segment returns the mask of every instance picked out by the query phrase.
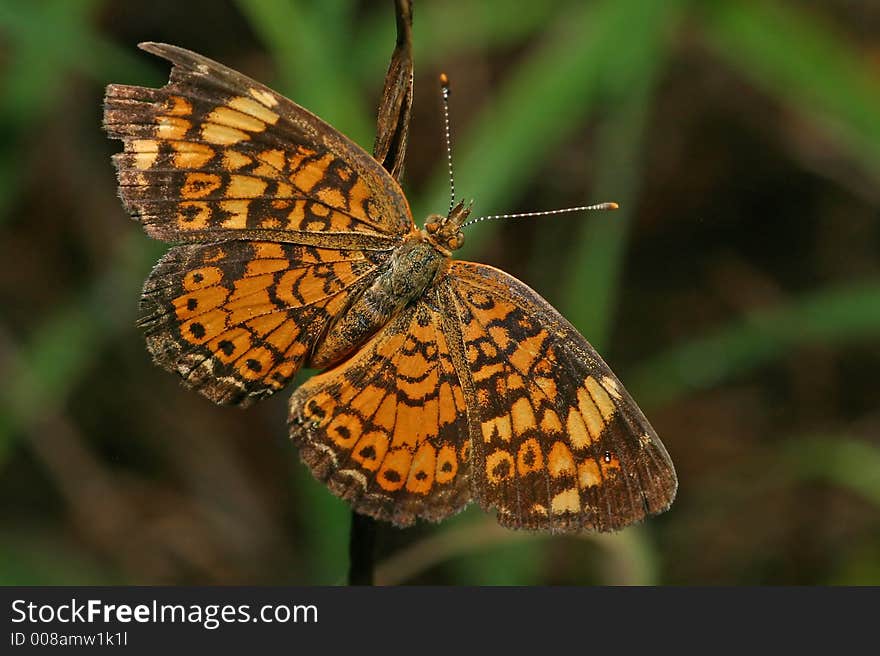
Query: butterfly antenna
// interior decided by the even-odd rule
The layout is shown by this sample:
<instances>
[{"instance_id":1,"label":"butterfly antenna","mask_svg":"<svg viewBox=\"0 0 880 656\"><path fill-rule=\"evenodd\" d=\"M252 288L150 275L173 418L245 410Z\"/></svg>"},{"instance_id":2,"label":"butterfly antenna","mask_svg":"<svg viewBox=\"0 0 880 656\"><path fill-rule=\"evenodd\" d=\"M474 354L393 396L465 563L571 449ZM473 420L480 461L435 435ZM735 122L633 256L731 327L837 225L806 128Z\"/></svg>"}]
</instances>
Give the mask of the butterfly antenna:
<instances>
[{"instance_id":1,"label":"butterfly antenna","mask_svg":"<svg viewBox=\"0 0 880 656\"><path fill-rule=\"evenodd\" d=\"M567 213L586 211L607 210L615 210L619 208L618 204L614 202L604 202L587 206L582 206L553 210L540 211L520 213L482 216L468 221L461 226L462 229L479 222L498 219L508 219L528 217L534 217Z\"/></svg>"},{"instance_id":2,"label":"butterfly antenna","mask_svg":"<svg viewBox=\"0 0 880 656\"><path fill-rule=\"evenodd\" d=\"M450 197L449 212L451 213L455 203L455 191L453 171L452 148L452 142L450 125L449 110L450 85L448 77L445 73L441 73L440 78L445 134L450 190Z\"/></svg>"}]
</instances>

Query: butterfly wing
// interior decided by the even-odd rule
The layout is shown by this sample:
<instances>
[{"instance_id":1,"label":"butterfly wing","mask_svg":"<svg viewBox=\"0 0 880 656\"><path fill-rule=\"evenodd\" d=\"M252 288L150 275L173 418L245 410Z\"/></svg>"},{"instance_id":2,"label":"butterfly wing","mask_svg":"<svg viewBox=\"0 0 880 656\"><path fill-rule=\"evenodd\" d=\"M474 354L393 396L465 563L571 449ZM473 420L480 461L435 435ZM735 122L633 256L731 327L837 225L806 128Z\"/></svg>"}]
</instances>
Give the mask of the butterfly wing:
<instances>
[{"instance_id":1,"label":"butterfly wing","mask_svg":"<svg viewBox=\"0 0 880 656\"><path fill-rule=\"evenodd\" d=\"M141 47L174 63L169 84L160 89L118 85L108 85L103 123L110 136L123 140L124 152L115 155L120 194L127 208L152 237L186 244L172 248L154 269L143 290L141 324L147 328L147 345L157 363L180 374L186 384L219 403L247 404L284 386L304 362L329 323L368 282L414 225L406 199L395 180L365 151L306 110L250 78L195 53L169 45L145 43Z\"/></svg>"},{"instance_id":2,"label":"butterfly wing","mask_svg":"<svg viewBox=\"0 0 880 656\"><path fill-rule=\"evenodd\" d=\"M633 400L591 346L546 301L516 279L485 265L454 262L448 273L415 304L406 309L351 359L307 381L294 392L290 408L291 435L314 474L359 512L406 526L418 518L441 520L475 499L485 508L497 508L500 523L511 527L560 531L617 529L666 509L674 497L677 483L673 466L660 440Z\"/></svg>"},{"instance_id":3,"label":"butterfly wing","mask_svg":"<svg viewBox=\"0 0 880 656\"><path fill-rule=\"evenodd\" d=\"M163 44L143 43L141 47L174 63L169 83L161 89L109 84L105 99L104 126L111 137L122 139L125 151L114 156L123 202L151 236L171 241L210 241L247 238L324 245L327 240L342 245L370 243L377 247L391 248L414 226L408 204L398 184L368 153L305 109L246 76L189 50Z\"/></svg>"},{"instance_id":4,"label":"butterfly wing","mask_svg":"<svg viewBox=\"0 0 880 656\"><path fill-rule=\"evenodd\" d=\"M441 301L458 320L449 342L461 341L464 357L455 363L466 401L471 442L471 462L475 499L485 508L497 508L499 521L509 527L563 531L585 529L604 531L618 529L668 508L675 496L677 482L673 465L663 445L639 408L592 346L545 300L517 279L486 265L454 261L442 286Z\"/></svg>"},{"instance_id":5,"label":"butterfly wing","mask_svg":"<svg viewBox=\"0 0 880 656\"><path fill-rule=\"evenodd\" d=\"M311 378L294 391L290 404L290 434L304 461L319 480L325 481L333 492L350 502L356 511L406 527L418 518L438 521L462 509L471 500L470 456L465 401L453 364L453 357L445 326L449 319L438 306L436 289L429 289L421 300L405 309L351 358L332 369Z\"/></svg>"},{"instance_id":6,"label":"butterfly wing","mask_svg":"<svg viewBox=\"0 0 880 656\"><path fill-rule=\"evenodd\" d=\"M321 338L327 325L344 310L350 298L371 282L378 266L371 251L334 249L285 243L235 240L209 244L191 244L174 247L159 262L144 285L139 324L146 329L147 347L158 364L180 375L185 385L193 388L217 403L247 405L284 387L308 359L312 346Z\"/></svg>"}]
</instances>

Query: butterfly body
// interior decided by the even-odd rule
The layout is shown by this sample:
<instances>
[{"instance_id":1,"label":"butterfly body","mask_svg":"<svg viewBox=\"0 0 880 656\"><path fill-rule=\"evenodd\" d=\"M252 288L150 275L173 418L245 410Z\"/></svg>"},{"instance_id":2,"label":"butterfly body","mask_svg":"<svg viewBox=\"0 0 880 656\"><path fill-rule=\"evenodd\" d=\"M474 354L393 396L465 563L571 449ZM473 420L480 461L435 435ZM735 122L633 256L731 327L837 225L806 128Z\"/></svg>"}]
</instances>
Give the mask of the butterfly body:
<instances>
[{"instance_id":1,"label":"butterfly body","mask_svg":"<svg viewBox=\"0 0 880 656\"><path fill-rule=\"evenodd\" d=\"M310 367L321 369L336 363L355 350L370 336L386 325L395 314L412 302L423 298L428 287L437 281L438 275L447 273L452 251L462 247L465 240L459 228L469 215L471 209L462 202L451 209L448 216L430 215L425 222L426 228L420 231L414 229L394 251L390 259L376 277L374 282L360 297L356 298L318 344L308 363Z\"/></svg>"},{"instance_id":2,"label":"butterfly body","mask_svg":"<svg viewBox=\"0 0 880 656\"><path fill-rule=\"evenodd\" d=\"M499 269L451 258L464 239L460 229L470 209L460 202L447 216L432 215L419 231L398 183L369 154L308 111L260 83L191 51L149 42L141 47L174 63L169 84L160 89L111 84L106 91L104 125L110 136L123 140L124 151L114 156L123 204L151 236L174 244L153 270L143 288L140 322L155 363L177 374L184 385L219 403L244 406L284 388L304 365L325 369L295 389L289 404L289 434L312 473L359 512L403 526L420 519L440 521L474 502L497 511L499 521L509 527L561 531L617 529L669 508L678 487L674 467L661 441L633 399L585 338L535 291Z\"/></svg>"},{"instance_id":3,"label":"butterfly body","mask_svg":"<svg viewBox=\"0 0 880 656\"><path fill-rule=\"evenodd\" d=\"M422 297L449 257L429 241L424 231L412 233L393 253L381 271L377 273L374 282L351 304L331 327L324 339L317 344L308 364L314 368L323 369L341 360L359 347L371 336L383 327L400 311L412 302Z\"/></svg>"}]
</instances>

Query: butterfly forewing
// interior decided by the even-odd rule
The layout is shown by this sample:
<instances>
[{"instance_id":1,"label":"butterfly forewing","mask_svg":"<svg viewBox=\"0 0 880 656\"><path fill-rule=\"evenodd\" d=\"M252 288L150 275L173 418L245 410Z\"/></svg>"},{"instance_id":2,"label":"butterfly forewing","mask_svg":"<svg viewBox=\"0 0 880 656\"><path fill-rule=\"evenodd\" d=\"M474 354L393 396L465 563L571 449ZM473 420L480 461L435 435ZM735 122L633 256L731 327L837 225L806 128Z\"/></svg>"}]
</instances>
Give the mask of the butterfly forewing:
<instances>
[{"instance_id":1,"label":"butterfly forewing","mask_svg":"<svg viewBox=\"0 0 880 656\"><path fill-rule=\"evenodd\" d=\"M172 241L208 241L237 238L257 238L326 245L341 244L388 248L414 227L406 199L393 178L365 151L306 110L250 78L190 51L162 44L147 43L141 47L174 62L170 83L160 89L120 85L108 85L105 101L104 125L110 136L124 140L124 152L115 156L122 200L151 236Z\"/></svg>"}]
</instances>

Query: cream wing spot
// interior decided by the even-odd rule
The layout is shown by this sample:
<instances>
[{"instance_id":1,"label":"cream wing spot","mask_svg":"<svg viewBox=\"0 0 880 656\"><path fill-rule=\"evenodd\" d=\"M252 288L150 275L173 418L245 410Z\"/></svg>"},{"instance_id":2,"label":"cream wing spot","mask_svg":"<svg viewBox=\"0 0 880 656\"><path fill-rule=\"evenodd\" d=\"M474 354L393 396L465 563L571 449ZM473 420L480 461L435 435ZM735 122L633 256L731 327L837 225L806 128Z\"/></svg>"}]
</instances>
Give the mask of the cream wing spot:
<instances>
[{"instance_id":1,"label":"cream wing spot","mask_svg":"<svg viewBox=\"0 0 880 656\"><path fill-rule=\"evenodd\" d=\"M226 150L223 154L223 167L228 170L237 170L252 163L253 161L251 157L234 150Z\"/></svg>"},{"instance_id":2,"label":"cream wing spot","mask_svg":"<svg viewBox=\"0 0 880 656\"><path fill-rule=\"evenodd\" d=\"M611 400L608 393L605 388L601 385L590 375L585 381L585 385L598 409L601 413L603 419L607 421L612 417L615 412L615 406Z\"/></svg>"},{"instance_id":3,"label":"cream wing spot","mask_svg":"<svg viewBox=\"0 0 880 656\"><path fill-rule=\"evenodd\" d=\"M514 433L518 436L522 436L526 431L535 429L537 425L533 409L529 400L525 397L520 397L511 408L511 414Z\"/></svg>"},{"instance_id":4,"label":"cream wing spot","mask_svg":"<svg viewBox=\"0 0 880 656\"><path fill-rule=\"evenodd\" d=\"M248 90L249 94L265 106L270 108L275 107L278 103L278 101L273 94L267 91L251 87Z\"/></svg>"},{"instance_id":5,"label":"cream wing spot","mask_svg":"<svg viewBox=\"0 0 880 656\"><path fill-rule=\"evenodd\" d=\"M150 168L155 162L158 156L158 144L155 140L137 139L131 142L130 148L133 152L134 167L140 170L145 170Z\"/></svg>"},{"instance_id":6,"label":"cream wing spot","mask_svg":"<svg viewBox=\"0 0 880 656\"><path fill-rule=\"evenodd\" d=\"M182 141L177 142L171 142L172 149L175 151L174 162L175 166L182 169L196 169L203 168L214 156L214 150L210 147L206 145L197 143Z\"/></svg>"},{"instance_id":7,"label":"cream wing spot","mask_svg":"<svg viewBox=\"0 0 880 656\"><path fill-rule=\"evenodd\" d=\"M208 122L203 124L201 131L202 138L209 143L219 145L231 145L245 140L249 140L250 136L247 132L224 125L220 125L215 123Z\"/></svg>"},{"instance_id":8,"label":"cream wing spot","mask_svg":"<svg viewBox=\"0 0 880 656\"><path fill-rule=\"evenodd\" d=\"M547 459L548 471L553 478L558 478L561 476L568 476L575 475L576 471L573 457L568 447L560 441L555 441L548 454Z\"/></svg>"},{"instance_id":9,"label":"cream wing spot","mask_svg":"<svg viewBox=\"0 0 880 656\"><path fill-rule=\"evenodd\" d=\"M192 125L188 120L173 116L159 116L156 118L157 126L156 134L159 138L167 140L182 140Z\"/></svg>"},{"instance_id":10,"label":"cream wing spot","mask_svg":"<svg viewBox=\"0 0 880 656\"><path fill-rule=\"evenodd\" d=\"M603 376L601 383L608 393L617 400L621 400L622 397L620 393L619 388L617 381L612 378L608 376Z\"/></svg>"},{"instance_id":11,"label":"cream wing spot","mask_svg":"<svg viewBox=\"0 0 880 656\"><path fill-rule=\"evenodd\" d=\"M542 432L550 434L562 433L562 425L556 412L549 408L545 408L542 415L540 425Z\"/></svg>"},{"instance_id":12,"label":"cream wing spot","mask_svg":"<svg viewBox=\"0 0 880 656\"><path fill-rule=\"evenodd\" d=\"M580 509L580 500L578 491L576 487L572 487L557 494L552 498L551 505L551 510L553 514L558 515L570 513L578 513Z\"/></svg>"},{"instance_id":13,"label":"cream wing spot","mask_svg":"<svg viewBox=\"0 0 880 656\"><path fill-rule=\"evenodd\" d=\"M279 115L267 108L265 104L243 96L231 99L226 105L238 111L255 118L261 122L273 125L279 120ZM264 124L262 129L266 129Z\"/></svg>"},{"instance_id":14,"label":"cream wing spot","mask_svg":"<svg viewBox=\"0 0 880 656\"><path fill-rule=\"evenodd\" d=\"M602 480L598 464L592 459L588 459L578 465L578 482L581 488L583 489L600 485Z\"/></svg>"},{"instance_id":15,"label":"cream wing spot","mask_svg":"<svg viewBox=\"0 0 880 656\"><path fill-rule=\"evenodd\" d=\"M592 441L597 440L601 434L604 426L604 421L587 390L583 387L578 389L577 395L578 401L578 409L580 414L583 419Z\"/></svg>"},{"instance_id":16,"label":"cream wing spot","mask_svg":"<svg viewBox=\"0 0 880 656\"><path fill-rule=\"evenodd\" d=\"M267 187L268 183L264 180L246 175L232 174L226 190L227 197L236 198L255 198L263 195Z\"/></svg>"},{"instance_id":17,"label":"cream wing spot","mask_svg":"<svg viewBox=\"0 0 880 656\"><path fill-rule=\"evenodd\" d=\"M239 130L250 132L263 132L266 128L266 123L250 115L241 112L226 106L221 106L213 110L206 118L208 122Z\"/></svg>"},{"instance_id":18,"label":"cream wing spot","mask_svg":"<svg viewBox=\"0 0 880 656\"><path fill-rule=\"evenodd\" d=\"M573 447L577 449L587 448L592 444L592 440L582 417L577 408L570 408L567 419L566 428Z\"/></svg>"},{"instance_id":19,"label":"cream wing spot","mask_svg":"<svg viewBox=\"0 0 880 656\"><path fill-rule=\"evenodd\" d=\"M368 481L364 474L356 470L352 469L343 469L338 471L338 475L346 476L353 480L363 489L367 489L368 485Z\"/></svg>"},{"instance_id":20,"label":"cream wing spot","mask_svg":"<svg viewBox=\"0 0 880 656\"><path fill-rule=\"evenodd\" d=\"M223 201L219 203L221 209L229 213L229 217L222 223L223 227L231 229L244 229L247 225L248 210L250 201L244 200L232 200L228 201Z\"/></svg>"},{"instance_id":21,"label":"cream wing spot","mask_svg":"<svg viewBox=\"0 0 880 656\"><path fill-rule=\"evenodd\" d=\"M511 420L509 415L505 415L485 421L481 423L481 428L484 442L491 442L495 436L506 442L511 441L512 433Z\"/></svg>"}]
</instances>

